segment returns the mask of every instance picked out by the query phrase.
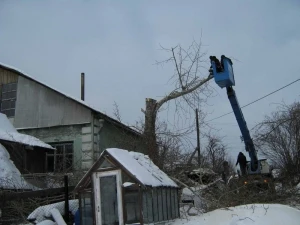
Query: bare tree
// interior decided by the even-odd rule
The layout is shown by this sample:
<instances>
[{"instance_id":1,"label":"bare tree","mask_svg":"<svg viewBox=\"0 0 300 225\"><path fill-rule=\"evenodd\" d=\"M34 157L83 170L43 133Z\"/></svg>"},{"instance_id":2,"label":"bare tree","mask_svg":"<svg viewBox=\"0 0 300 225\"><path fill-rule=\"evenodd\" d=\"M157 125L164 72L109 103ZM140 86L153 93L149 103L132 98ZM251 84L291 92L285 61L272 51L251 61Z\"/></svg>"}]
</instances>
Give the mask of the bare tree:
<instances>
[{"instance_id":1,"label":"bare tree","mask_svg":"<svg viewBox=\"0 0 300 225\"><path fill-rule=\"evenodd\" d=\"M183 149L187 146L186 144L188 141L191 145L188 134L193 131L184 129L183 131L179 132L174 131L168 128L168 122L164 120L156 120L156 126L155 131L158 151L159 159L159 164L156 164L159 166L165 171L169 173L174 173L178 165L182 165L181 164L186 161L183 160L185 154L182 153ZM130 150L136 151L140 151L145 148L145 144L142 142L146 139L138 135L134 136L124 132L120 135L116 136L112 139L112 144L116 147L121 147ZM142 134L145 126L144 120L140 119L142 120L136 121L136 125L130 127L138 132ZM120 121L121 115L119 108L117 103L114 103L114 117ZM136 148L140 147L140 149Z\"/></svg>"},{"instance_id":2,"label":"bare tree","mask_svg":"<svg viewBox=\"0 0 300 225\"><path fill-rule=\"evenodd\" d=\"M300 103L297 102L290 105L282 105L274 112L270 116L266 116L263 122L260 123L256 128L256 135L255 133L256 144L258 148L262 153L265 156L275 165L280 168L284 176L288 178L291 184L296 184L300 182Z\"/></svg>"},{"instance_id":3,"label":"bare tree","mask_svg":"<svg viewBox=\"0 0 300 225\"><path fill-rule=\"evenodd\" d=\"M206 135L207 143L205 149L206 163L208 163L207 167L210 167L213 171L217 173L221 173L223 170L223 162L228 160L227 159L227 148L225 144L223 143L222 138L214 134L209 133Z\"/></svg>"},{"instance_id":4,"label":"bare tree","mask_svg":"<svg viewBox=\"0 0 300 225\"><path fill-rule=\"evenodd\" d=\"M203 97L207 97L209 94L206 83L211 79L213 75L201 76L201 69L205 60L204 58L206 54L202 52L202 44L200 39L199 43L195 41L186 49L183 48L179 45L170 49L163 48L163 50L170 54L169 58L161 62L156 63L159 64L172 63L174 66L174 73L171 78L174 82L175 85L173 90L169 93L165 95L162 99L158 100L146 98L146 109L142 110L145 115L145 124L143 133L144 135L148 154L153 161L158 164L159 154L159 150L157 142L156 127L157 116L159 111L163 105L173 100L175 100L176 110L186 110L187 106L194 108L203 100Z\"/></svg>"},{"instance_id":5,"label":"bare tree","mask_svg":"<svg viewBox=\"0 0 300 225\"><path fill-rule=\"evenodd\" d=\"M183 160L185 154L183 152L190 143L189 134L193 131L188 130L184 130L183 132L175 132L168 128L168 122L166 121L156 120L156 126L155 130L157 147L159 160L156 165L157 165L163 170L170 173L174 173L177 167L186 161ZM144 129L145 125L144 121L140 120L142 121L137 122L135 128L142 133ZM143 140L145 140L145 136Z\"/></svg>"},{"instance_id":6,"label":"bare tree","mask_svg":"<svg viewBox=\"0 0 300 225\"><path fill-rule=\"evenodd\" d=\"M113 114L116 119L120 122L122 122L122 120L118 104L115 102L114 103Z\"/></svg>"}]
</instances>

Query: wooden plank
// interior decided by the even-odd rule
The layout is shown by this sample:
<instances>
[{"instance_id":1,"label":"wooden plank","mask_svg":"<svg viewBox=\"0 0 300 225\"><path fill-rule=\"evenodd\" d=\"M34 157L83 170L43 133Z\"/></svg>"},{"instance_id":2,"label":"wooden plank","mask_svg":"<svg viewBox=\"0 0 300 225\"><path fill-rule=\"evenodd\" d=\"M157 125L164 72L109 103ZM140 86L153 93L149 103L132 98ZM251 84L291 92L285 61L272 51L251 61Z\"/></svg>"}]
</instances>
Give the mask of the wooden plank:
<instances>
[{"instance_id":1,"label":"wooden plank","mask_svg":"<svg viewBox=\"0 0 300 225\"><path fill-rule=\"evenodd\" d=\"M143 207L143 191L141 187L139 189L139 199L140 213L140 224L143 225L144 225L143 210L144 210Z\"/></svg>"},{"instance_id":2,"label":"wooden plank","mask_svg":"<svg viewBox=\"0 0 300 225\"><path fill-rule=\"evenodd\" d=\"M0 68L0 84L14 83L17 82L18 78L18 75L10 71L6 70L2 68Z\"/></svg>"},{"instance_id":3,"label":"wooden plank","mask_svg":"<svg viewBox=\"0 0 300 225\"><path fill-rule=\"evenodd\" d=\"M18 199L31 198L36 197L49 196L61 193L64 193L65 189L66 188L62 187L60 188L56 188L46 189L35 191L14 192L6 192L4 191L0 193L0 198L1 202L13 200ZM69 186L69 191L71 192L74 190L75 186Z\"/></svg>"}]
</instances>

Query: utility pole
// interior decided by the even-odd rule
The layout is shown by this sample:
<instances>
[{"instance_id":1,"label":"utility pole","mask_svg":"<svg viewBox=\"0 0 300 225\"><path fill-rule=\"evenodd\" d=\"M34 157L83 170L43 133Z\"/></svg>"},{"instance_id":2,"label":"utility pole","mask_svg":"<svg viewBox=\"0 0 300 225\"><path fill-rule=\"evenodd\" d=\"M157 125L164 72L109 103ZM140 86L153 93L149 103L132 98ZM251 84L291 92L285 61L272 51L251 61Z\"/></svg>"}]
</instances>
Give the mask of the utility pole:
<instances>
[{"instance_id":1,"label":"utility pole","mask_svg":"<svg viewBox=\"0 0 300 225\"><path fill-rule=\"evenodd\" d=\"M196 123L197 139L197 145L196 149L197 147L198 157L198 163L199 169L201 164L200 153L200 135L199 122L198 113L198 109L195 110L196 116Z\"/></svg>"}]
</instances>

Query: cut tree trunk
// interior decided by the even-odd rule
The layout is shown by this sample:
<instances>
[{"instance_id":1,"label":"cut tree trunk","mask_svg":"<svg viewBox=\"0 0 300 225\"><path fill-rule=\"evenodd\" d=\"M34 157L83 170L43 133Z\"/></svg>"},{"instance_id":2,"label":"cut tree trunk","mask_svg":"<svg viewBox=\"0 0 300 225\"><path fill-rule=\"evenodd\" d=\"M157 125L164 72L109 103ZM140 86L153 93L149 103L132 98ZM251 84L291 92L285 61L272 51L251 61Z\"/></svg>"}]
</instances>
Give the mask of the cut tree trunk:
<instances>
[{"instance_id":1,"label":"cut tree trunk","mask_svg":"<svg viewBox=\"0 0 300 225\"><path fill-rule=\"evenodd\" d=\"M146 154L148 154L151 160L158 166L159 166L159 151L156 136L156 131L155 127L156 127L157 106L157 101L153 99L149 98L146 98L145 122L144 133L144 138L146 145Z\"/></svg>"}]
</instances>

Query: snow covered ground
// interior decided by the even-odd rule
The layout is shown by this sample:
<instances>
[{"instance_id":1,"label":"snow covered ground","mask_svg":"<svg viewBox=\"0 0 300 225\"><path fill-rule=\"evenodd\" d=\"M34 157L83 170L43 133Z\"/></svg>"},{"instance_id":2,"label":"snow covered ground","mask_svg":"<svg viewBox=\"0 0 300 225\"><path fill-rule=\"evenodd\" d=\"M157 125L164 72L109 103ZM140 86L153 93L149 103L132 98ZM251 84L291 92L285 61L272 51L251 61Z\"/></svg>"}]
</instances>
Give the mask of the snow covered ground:
<instances>
[{"instance_id":1,"label":"snow covered ground","mask_svg":"<svg viewBox=\"0 0 300 225\"><path fill-rule=\"evenodd\" d=\"M243 205L229 208L219 209L206 213L202 214L195 210L194 209L194 213L199 213L195 216L186 216L182 210L181 212L181 218L169 222L165 225L280 225L284 224L289 225L300 225L300 210L291 207L286 205L276 204L250 204L248 205ZM64 202L59 202L61 203L57 203L37 208L28 218L37 218L36 222L39 222L39 225L43 220L47 224L57 224L55 223L50 223L49 219L47 219L51 217L51 210L55 208L61 213L63 214L64 208L63 210ZM71 200L69 201L71 213L75 214L78 207L78 200Z\"/></svg>"},{"instance_id":2,"label":"snow covered ground","mask_svg":"<svg viewBox=\"0 0 300 225\"><path fill-rule=\"evenodd\" d=\"M225 209L218 209L210 212L195 216L189 216L184 219L178 219L173 222L167 224L170 225L280 225L284 224L289 225L300 225L300 210L284 205L276 204L251 204L249 205L245 205L227 208Z\"/></svg>"}]
</instances>

